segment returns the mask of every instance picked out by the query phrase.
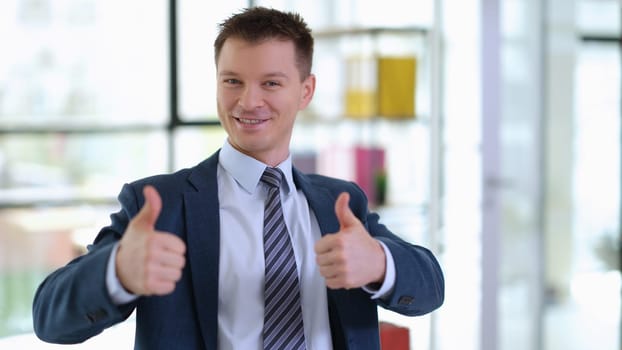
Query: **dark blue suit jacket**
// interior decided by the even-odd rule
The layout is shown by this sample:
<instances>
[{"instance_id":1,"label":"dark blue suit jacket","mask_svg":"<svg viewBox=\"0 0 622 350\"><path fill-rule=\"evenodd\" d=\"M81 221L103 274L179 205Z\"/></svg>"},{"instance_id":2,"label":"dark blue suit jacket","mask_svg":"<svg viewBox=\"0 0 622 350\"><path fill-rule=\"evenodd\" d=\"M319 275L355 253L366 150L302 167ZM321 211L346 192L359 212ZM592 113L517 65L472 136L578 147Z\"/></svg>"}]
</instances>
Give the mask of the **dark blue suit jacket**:
<instances>
[{"instance_id":1,"label":"dark blue suit jacket","mask_svg":"<svg viewBox=\"0 0 622 350\"><path fill-rule=\"evenodd\" d=\"M124 320L136 309L136 328L135 349L217 349L217 324L219 267L219 207L216 172L218 161L218 152L197 166L171 174L151 177L124 186L119 196L122 209L111 216L111 225L102 229L87 253L54 272L44 280L37 290L33 305L34 329L40 339L57 343L74 343L81 342ZM444 278L438 263L430 251L422 247L409 244L388 231L384 225L378 223L378 215L368 213L367 201L361 189L353 183L316 175L305 175L294 169L294 182L304 193L318 220L322 235L339 231L339 226L334 210L334 203L339 193L346 191L351 194L350 207L372 236L386 244L394 257L396 268L396 283L393 293L384 300L373 301L368 294L360 289L342 290L327 290L331 332L335 349L379 349L377 305L407 315L422 315L440 307L444 298ZM127 305L118 306L112 303L105 285L106 265L114 243L119 241L131 218L135 216L143 204L142 188L148 184L155 186L162 197L163 208L155 229L178 234L187 243L187 264L174 292L165 296L142 297Z\"/></svg>"}]
</instances>

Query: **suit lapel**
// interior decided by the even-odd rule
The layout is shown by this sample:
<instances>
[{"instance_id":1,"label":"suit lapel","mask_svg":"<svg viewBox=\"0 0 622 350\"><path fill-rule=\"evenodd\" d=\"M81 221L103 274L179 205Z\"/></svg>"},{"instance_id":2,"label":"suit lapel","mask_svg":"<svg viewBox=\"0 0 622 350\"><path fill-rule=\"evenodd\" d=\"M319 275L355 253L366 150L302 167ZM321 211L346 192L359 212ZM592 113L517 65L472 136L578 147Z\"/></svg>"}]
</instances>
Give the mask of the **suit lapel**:
<instances>
[{"instance_id":1,"label":"suit lapel","mask_svg":"<svg viewBox=\"0 0 622 350\"><path fill-rule=\"evenodd\" d=\"M187 233L187 255L193 286L198 318L206 348L214 350L217 346L217 334L218 324L217 315L218 305L219 255L220 237L219 233L220 227L217 177L218 151L196 167L187 179L194 187L196 191L189 191L184 194L185 218Z\"/></svg>"},{"instance_id":2,"label":"suit lapel","mask_svg":"<svg viewBox=\"0 0 622 350\"><path fill-rule=\"evenodd\" d=\"M314 212L319 224L322 237L323 236L328 233L338 232L339 226L334 210L334 204L337 198L321 184L314 184L308 176L303 174L295 168L293 168L293 173L294 181L297 187L301 188L307 199L310 209Z\"/></svg>"}]
</instances>

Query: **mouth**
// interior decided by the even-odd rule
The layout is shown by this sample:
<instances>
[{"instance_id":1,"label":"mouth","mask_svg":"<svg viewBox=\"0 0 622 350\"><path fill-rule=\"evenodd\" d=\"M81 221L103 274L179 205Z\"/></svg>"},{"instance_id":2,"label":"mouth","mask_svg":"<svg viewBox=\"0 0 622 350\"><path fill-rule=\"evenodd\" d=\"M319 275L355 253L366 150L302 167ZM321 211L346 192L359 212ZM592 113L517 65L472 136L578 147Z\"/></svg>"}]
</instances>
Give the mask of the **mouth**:
<instances>
[{"instance_id":1,"label":"mouth","mask_svg":"<svg viewBox=\"0 0 622 350\"><path fill-rule=\"evenodd\" d=\"M265 123L270 120L272 115L271 111L267 106L263 106L255 108L251 110L245 110L241 105L237 105L231 112L231 117L236 120L237 123L247 127L257 126Z\"/></svg>"},{"instance_id":2,"label":"mouth","mask_svg":"<svg viewBox=\"0 0 622 350\"><path fill-rule=\"evenodd\" d=\"M245 118L233 117L236 121L242 124L247 125L258 125L266 122L268 120L260 119L249 119Z\"/></svg>"}]
</instances>

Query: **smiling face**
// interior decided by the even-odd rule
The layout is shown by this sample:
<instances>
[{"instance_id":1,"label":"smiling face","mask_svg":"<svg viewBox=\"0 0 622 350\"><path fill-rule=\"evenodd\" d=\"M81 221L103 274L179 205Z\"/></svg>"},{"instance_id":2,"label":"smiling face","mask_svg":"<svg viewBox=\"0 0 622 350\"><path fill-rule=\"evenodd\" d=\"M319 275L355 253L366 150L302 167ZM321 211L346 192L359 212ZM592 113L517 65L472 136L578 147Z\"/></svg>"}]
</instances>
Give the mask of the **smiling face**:
<instances>
[{"instance_id":1,"label":"smiling face","mask_svg":"<svg viewBox=\"0 0 622 350\"><path fill-rule=\"evenodd\" d=\"M289 154L289 147L293 126L297 112L305 108L311 100L315 87L315 78L312 74L302 79L296 63L294 42L271 39L255 43L250 43L236 37L230 37L225 41L217 61L217 99L219 119L227 133L230 144L239 151L269 165L274 166L286 159Z\"/></svg>"}]
</instances>

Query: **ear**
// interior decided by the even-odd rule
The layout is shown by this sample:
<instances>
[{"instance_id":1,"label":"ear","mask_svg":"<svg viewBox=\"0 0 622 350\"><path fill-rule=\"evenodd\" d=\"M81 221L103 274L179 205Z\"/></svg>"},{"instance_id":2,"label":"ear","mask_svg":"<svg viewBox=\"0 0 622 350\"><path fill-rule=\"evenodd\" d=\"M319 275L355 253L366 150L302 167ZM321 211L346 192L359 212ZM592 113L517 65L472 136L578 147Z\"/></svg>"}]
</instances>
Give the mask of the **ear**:
<instances>
[{"instance_id":1,"label":"ear","mask_svg":"<svg viewBox=\"0 0 622 350\"><path fill-rule=\"evenodd\" d=\"M306 108L312 99L315 90L316 78L314 74L309 74L302 83L302 87L299 106L299 110Z\"/></svg>"}]
</instances>

